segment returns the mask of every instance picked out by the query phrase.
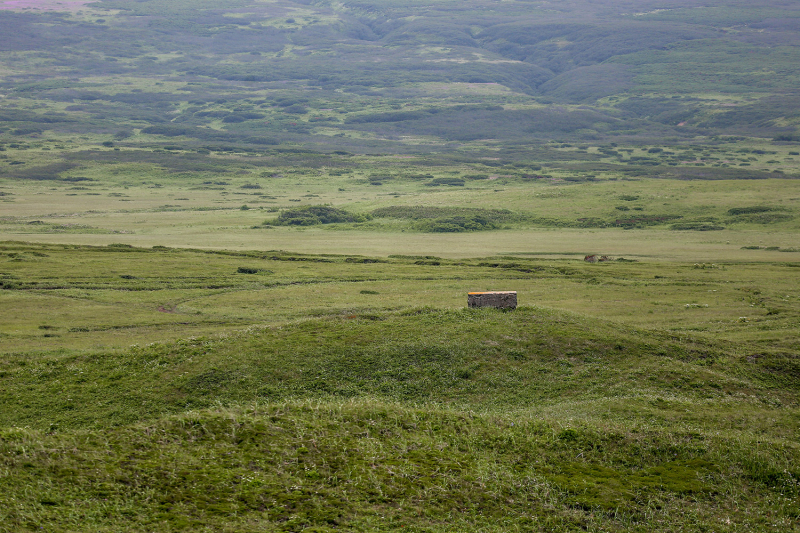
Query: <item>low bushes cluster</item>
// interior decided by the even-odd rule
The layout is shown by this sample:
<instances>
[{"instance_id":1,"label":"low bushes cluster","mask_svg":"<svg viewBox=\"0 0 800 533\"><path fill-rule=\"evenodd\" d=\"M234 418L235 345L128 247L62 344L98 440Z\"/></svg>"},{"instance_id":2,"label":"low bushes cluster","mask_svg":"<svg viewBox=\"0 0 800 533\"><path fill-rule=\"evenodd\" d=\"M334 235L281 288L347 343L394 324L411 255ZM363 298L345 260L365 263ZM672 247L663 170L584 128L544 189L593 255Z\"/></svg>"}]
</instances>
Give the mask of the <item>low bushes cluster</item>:
<instances>
[{"instance_id":1,"label":"low bushes cluster","mask_svg":"<svg viewBox=\"0 0 800 533\"><path fill-rule=\"evenodd\" d=\"M448 207L420 206L391 206L375 209L370 213L377 218L392 218L417 220L432 219L463 216L482 216L496 222L510 222L518 219L518 215L507 209L495 209Z\"/></svg>"},{"instance_id":2,"label":"low bushes cluster","mask_svg":"<svg viewBox=\"0 0 800 533\"><path fill-rule=\"evenodd\" d=\"M374 210L371 214L377 218L386 218L409 219L415 221L412 227L418 231L439 233L450 232L481 231L500 228L503 223L519 220L519 216L508 210L502 209L491 209L423 206L391 206Z\"/></svg>"},{"instance_id":3,"label":"low bushes cluster","mask_svg":"<svg viewBox=\"0 0 800 533\"><path fill-rule=\"evenodd\" d=\"M748 207L732 208L727 211L727 214L733 216L755 214L759 213L763 213L776 210L776 208L769 206L746 206Z\"/></svg>"},{"instance_id":4,"label":"low bushes cluster","mask_svg":"<svg viewBox=\"0 0 800 533\"><path fill-rule=\"evenodd\" d=\"M415 224L415 228L421 231L439 233L454 232L477 231L495 229L500 227L498 223L484 216L478 215L462 216L446 217L420 221Z\"/></svg>"},{"instance_id":5,"label":"low bushes cluster","mask_svg":"<svg viewBox=\"0 0 800 533\"><path fill-rule=\"evenodd\" d=\"M675 230L709 231L722 230L726 228L720 225L708 222L686 222L684 223L678 223L670 225L670 229Z\"/></svg>"},{"instance_id":6,"label":"low bushes cluster","mask_svg":"<svg viewBox=\"0 0 800 533\"><path fill-rule=\"evenodd\" d=\"M287 209L281 212L275 221L268 222L275 225L298 226L308 226L324 224L364 222L373 218L368 214L356 214L340 209L329 206L317 205Z\"/></svg>"},{"instance_id":7,"label":"low bushes cluster","mask_svg":"<svg viewBox=\"0 0 800 533\"><path fill-rule=\"evenodd\" d=\"M465 182L463 178L455 177L440 177L436 178L425 184L428 186L464 186Z\"/></svg>"}]
</instances>

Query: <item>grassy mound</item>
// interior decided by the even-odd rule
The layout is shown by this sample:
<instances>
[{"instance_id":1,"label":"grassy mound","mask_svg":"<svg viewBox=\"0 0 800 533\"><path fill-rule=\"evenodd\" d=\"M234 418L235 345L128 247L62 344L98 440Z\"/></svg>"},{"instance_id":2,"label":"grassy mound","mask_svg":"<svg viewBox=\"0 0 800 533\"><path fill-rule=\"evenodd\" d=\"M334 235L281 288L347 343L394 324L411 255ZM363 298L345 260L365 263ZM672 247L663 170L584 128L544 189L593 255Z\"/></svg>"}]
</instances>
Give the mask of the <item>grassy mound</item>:
<instances>
[{"instance_id":1,"label":"grassy mound","mask_svg":"<svg viewBox=\"0 0 800 533\"><path fill-rule=\"evenodd\" d=\"M5 472L1 530L98 531L127 530L268 531L398 530L423 531L538 529L586 529L667 531L690 526L732 531L739 529L784 530L799 516L796 424L797 360L778 354L743 357L711 345L532 307L514 311L417 309L316 319L279 327L252 328L234 335L132 347L122 352L6 356L0 369L1 458Z\"/></svg>"},{"instance_id":2,"label":"grassy mound","mask_svg":"<svg viewBox=\"0 0 800 533\"><path fill-rule=\"evenodd\" d=\"M0 424L37 427L104 427L232 402L277 401L296 398L357 397L366 395L407 402L453 402L472 409L517 409L529 406L612 397L646 395L675 381L676 364L693 385L688 393L692 398L719 397L742 388L737 380L713 375L713 363L724 355L709 346L679 344L636 332L624 333L607 324L535 308L519 308L514 314L482 310L441 311L424 308L395 313L349 315L306 321L278 328L256 329L226 338L190 338L176 343L135 346L120 354L50 355L31 362L27 356L9 357L2 365L3 402L16 407L0 412ZM648 379L642 377L643 368L648 370Z\"/></svg>"},{"instance_id":3,"label":"grassy mound","mask_svg":"<svg viewBox=\"0 0 800 533\"><path fill-rule=\"evenodd\" d=\"M354 214L344 210L328 206L318 205L283 210L275 221L269 222L276 225L293 225L306 226L324 224L362 222L370 219L369 215L364 215Z\"/></svg>"},{"instance_id":4,"label":"grassy mound","mask_svg":"<svg viewBox=\"0 0 800 533\"><path fill-rule=\"evenodd\" d=\"M410 220L414 221L411 227L417 231L437 233L475 231L488 230L500 228L503 223L523 220L523 216L517 215L506 209L495 209L423 206L390 206L373 210L372 215L377 218L389 218ZM464 181L459 179L462 185Z\"/></svg>"}]
</instances>

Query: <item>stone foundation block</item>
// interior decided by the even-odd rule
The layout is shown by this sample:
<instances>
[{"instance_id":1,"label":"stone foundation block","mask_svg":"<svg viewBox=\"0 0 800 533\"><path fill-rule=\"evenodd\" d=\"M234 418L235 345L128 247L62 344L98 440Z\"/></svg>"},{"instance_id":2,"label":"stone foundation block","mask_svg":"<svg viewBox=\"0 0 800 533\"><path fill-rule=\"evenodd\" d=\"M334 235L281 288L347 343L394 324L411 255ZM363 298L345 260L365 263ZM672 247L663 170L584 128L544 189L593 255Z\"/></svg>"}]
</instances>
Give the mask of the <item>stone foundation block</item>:
<instances>
[{"instance_id":1,"label":"stone foundation block","mask_svg":"<svg viewBox=\"0 0 800 533\"><path fill-rule=\"evenodd\" d=\"M513 309L517 307L517 291L493 291L491 292L472 292L468 293L468 307L472 308L489 307L504 309Z\"/></svg>"}]
</instances>

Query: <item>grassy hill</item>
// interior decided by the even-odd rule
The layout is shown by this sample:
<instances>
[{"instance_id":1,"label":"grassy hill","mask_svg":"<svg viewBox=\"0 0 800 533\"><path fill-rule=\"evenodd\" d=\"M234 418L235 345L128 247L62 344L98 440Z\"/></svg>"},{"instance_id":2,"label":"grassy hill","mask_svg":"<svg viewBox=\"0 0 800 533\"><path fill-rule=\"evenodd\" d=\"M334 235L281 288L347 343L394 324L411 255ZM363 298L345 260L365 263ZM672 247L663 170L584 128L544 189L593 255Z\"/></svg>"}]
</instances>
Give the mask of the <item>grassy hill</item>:
<instances>
[{"instance_id":1,"label":"grassy hill","mask_svg":"<svg viewBox=\"0 0 800 533\"><path fill-rule=\"evenodd\" d=\"M354 530L486 531L585 529L671 531L676 528L787 531L797 522L798 432L797 297L783 295L793 264L728 264L723 266L620 262L592 265L579 260L388 258L99 247L41 246L6 243L2 300L29 318L3 331L5 351L0 364L0 443L4 472L2 530L101 531L177 530L296 531ZM463 308L464 288L487 282L521 289L522 306L513 311ZM611 310L606 302L627 292L637 311ZM711 305L684 301L686 288L694 293L718 293ZM657 294L659 316L647 315ZM538 296L549 306L524 304ZM576 289L586 296L582 303L572 300ZM654 284L636 297L646 279Z\"/></svg>"},{"instance_id":2,"label":"grassy hill","mask_svg":"<svg viewBox=\"0 0 800 533\"><path fill-rule=\"evenodd\" d=\"M60 6L47 1L0 9L0 25L10 37L2 43L4 139L43 135L65 145L115 143L121 146L248 147L253 149L298 143L324 151L339 150L397 152L472 144L538 142L548 139L651 139L667 136L688 140L698 135L747 135L793 139L797 134L797 31L800 12L792 3L687 2L665 9L655 2L561 2L556 5L533 2L361 2L353 3L229 0L223 3L195 0L126 2L102 0L79 6Z\"/></svg>"},{"instance_id":3,"label":"grassy hill","mask_svg":"<svg viewBox=\"0 0 800 533\"><path fill-rule=\"evenodd\" d=\"M595 528L669 531L679 527L707 527L722 530L790 530L797 517L797 364L788 355L740 355L695 341L667 339L660 335L533 307L512 311L411 309L401 312L306 320L298 324L246 331L223 338L196 338L108 353L6 358L3 376L4 528L60 530L194 529L205 530L394 530L401 527L422 531Z\"/></svg>"}]
</instances>

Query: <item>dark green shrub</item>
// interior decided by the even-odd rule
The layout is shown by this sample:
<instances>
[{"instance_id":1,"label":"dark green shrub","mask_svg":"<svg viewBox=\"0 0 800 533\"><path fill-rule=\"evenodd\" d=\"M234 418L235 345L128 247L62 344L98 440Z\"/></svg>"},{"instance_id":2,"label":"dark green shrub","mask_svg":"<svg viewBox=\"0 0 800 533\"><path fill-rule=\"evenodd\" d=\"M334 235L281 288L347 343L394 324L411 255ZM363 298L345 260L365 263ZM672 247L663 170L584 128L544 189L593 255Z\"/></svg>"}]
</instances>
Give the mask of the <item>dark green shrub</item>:
<instances>
[{"instance_id":1,"label":"dark green shrub","mask_svg":"<svg viewBox=\"0 0 800 533\"><path fill-rule=\"evenodd\" d=\"M438 177L440 178L435 178L426 184L424 185L431 186L464 186L465 182L463 178L453 177Z\"/></svg>"},{"instance_id":2,"label":"dark green shrub","mask_svg":"<svg viewBox=\"0 0 800 533\"><path fill-rule=\"evenodd\" d=\"M279 225L294 225L305 226L322 224L343 223L363 222L371 219L371 215L355 214L343 210L328 206L319 205L288 209L281 212L274 224Z\"/></svg>"},{"instance_id":3,"label":"dark green shrub","mask_svg":"<svg viewBox=\"0 0 800 533\"><path fill-rule=\"evenodd\" d=\"M450 232L456 232L477 231L493 229L499 227L497 223L485 216L477 215L459 216L420 221L415 225L416 229L426 232L435 232L439 233Z\"/></svg>"},{"instance_id":4,"label":"dark green shrub","mask_svg":"<svg viewBox=\"0 0 800 533\"><path fill-rule=\"evenodd\" d=\"M749 214L739 215L731 218L730 222L736 223L739 222L748 223L768 224L782 222L790 220L794 218L792 215L781 213L753 213Z\"/></svg>"},{"instance_id":5,"label":"dark green shrub","mask_svg":"<svg viewBox=\"0 0 800 533\"><path fill-rule=\"evenodd\" d=\"M368 177L368 182L373 185L379 186L384 184L384 182L392 180L392 175L373 175Z\"/></svg>"},{"instance_id":6,"label":"dark green shrub","mask_svg":"<svg viewBox=\"0 0 800 533\"><path fill-rule=\"evenodd\" d=\"M496 222L517 220L518 216L506 209L493 209L450 207L418 206L388 206L390 207L379 208L372 211L372 215L377 218L387 218L410 219L414 220L433 219L449 217L478 215L486 217Z\"/></svg>"},{"instance_id":7,"label":"dark green shrub","mask_svg":"<svg viewBox=\"0 0 800 533\"><path fill-rule=\"evenodd\" d=\"M748 214L762 213L777 210L773 207L767 206L748 206L750 207L732 208L728 210L727 214L732 216Z\"/></svg>"},{"instance_id":8,"label":"dark green shrub","mask_svg":"<svg viewBox=\"0 0 800 533\"><path fill-rule=\"evenodd\" d=\"M688 231L686 230L699 231L710 231L723 230L726 228L723 226L706 222L688 222L684 223L671 224L670 228L672 230L681 230Z\"/></svg>"}]
</instances>

